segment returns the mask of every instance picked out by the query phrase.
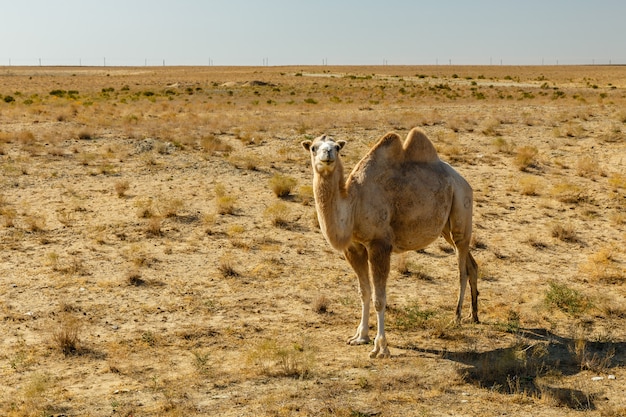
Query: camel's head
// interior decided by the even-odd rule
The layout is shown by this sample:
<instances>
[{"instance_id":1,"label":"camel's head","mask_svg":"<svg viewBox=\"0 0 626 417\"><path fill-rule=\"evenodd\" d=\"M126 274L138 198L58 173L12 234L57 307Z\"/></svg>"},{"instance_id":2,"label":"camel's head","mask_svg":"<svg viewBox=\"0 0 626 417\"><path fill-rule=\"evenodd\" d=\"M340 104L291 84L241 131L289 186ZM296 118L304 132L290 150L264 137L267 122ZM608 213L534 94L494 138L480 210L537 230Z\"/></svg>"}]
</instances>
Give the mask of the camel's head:
<instances>
[{"instance_id":1,"label":"camel's head","mask_svg":"<svg viewBox=\"0 0 626 417\"><path fill-rule=\"evenodd\" d=\"M339 158L339 151L345 146L346 142L342 140L336 141L331 137L327 135L323 135L311 141L303 141L302 145L306 150L310 152L313 166L316 171L321 174L331 172L335 169L335 164Z\"/></svg>"}]
</instances>

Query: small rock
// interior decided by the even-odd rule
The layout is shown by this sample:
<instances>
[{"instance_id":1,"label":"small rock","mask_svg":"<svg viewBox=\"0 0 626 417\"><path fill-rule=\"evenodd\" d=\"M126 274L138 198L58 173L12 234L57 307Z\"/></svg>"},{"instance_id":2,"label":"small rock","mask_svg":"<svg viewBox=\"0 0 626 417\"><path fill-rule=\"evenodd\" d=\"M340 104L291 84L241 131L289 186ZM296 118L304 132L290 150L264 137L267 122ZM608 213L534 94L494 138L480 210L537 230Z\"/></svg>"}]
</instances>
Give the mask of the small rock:
<instances>
[{"instance_id":1,"label":"small rock","mask_svg":"<svg viewBox=\"0 0 626 417\"><path fill-rule=\"evenodd\" d=\"M604 377L600 376L595 376L597 377L592 377L591 380L594 381L599 381L604 379Z\"/></svg>"},{"instance_id":2,"label":"small rock","mask_svg":"<svg viewBox=\"0 0 626 417\"><path fill-rule=\"evenodd\" d=\"M615 380L616 378L616 376L612 374L610 374L609 376L608 374L608 379L611 380Z\"/></svg>"}]
</instances>

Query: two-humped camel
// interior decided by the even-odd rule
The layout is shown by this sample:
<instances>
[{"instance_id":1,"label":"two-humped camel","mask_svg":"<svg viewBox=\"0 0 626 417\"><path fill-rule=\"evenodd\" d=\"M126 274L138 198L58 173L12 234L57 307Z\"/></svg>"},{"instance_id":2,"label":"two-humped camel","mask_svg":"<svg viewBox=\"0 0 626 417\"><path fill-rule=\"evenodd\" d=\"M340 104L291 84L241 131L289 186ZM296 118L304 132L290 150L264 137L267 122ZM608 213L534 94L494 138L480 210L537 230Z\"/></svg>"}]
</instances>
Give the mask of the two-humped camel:
<instances>
[{"instance_id":1,"label":"two-humped camel","mask_svg":"<svg viewBox=\"0 0 626 417\"><path fill-rule=\"evenodd\" d=\"M457 251L460 285L456 310L456 321L460 323L463 300L468 278L470 282L472 305L472 320L478 323L477 304L477 265L469 250L472 227L473 190L465 179L446 163L440 160L432 143L420 129L413 128L403 143L399 135L390 133L383 137L354 168L346 182L339 152L347 143L324 134L313 141L302 141L303 147L310 152L313 171L313 186L317 214L321 230L327 241L337 250L342 251L358 277L362 307L361 320L356 332L347 342L352 345L369 343L369 317L373 286L373 299L377 317L377 332L370 357L390 357L384 329L384 315L386 304L386 284L390 268L391 253L422 249L442 235Z\"/></svg>"}]
</instances>

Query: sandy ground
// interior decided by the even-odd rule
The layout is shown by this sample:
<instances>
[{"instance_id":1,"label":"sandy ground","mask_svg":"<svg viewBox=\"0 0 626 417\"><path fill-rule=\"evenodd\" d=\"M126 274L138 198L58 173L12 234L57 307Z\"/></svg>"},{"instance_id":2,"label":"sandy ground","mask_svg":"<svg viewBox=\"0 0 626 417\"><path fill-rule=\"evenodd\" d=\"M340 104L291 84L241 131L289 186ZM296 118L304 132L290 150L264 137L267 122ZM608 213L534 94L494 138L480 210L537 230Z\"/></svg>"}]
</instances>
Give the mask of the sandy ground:
<instances>
[{"instance_id":1,"label":"sandy ground","mask_svg":"<svg viewBox=\"0 0 626 417\"><path fill-rule=\"evenodd\" d=\"M0 69L0 247L0 411L7 416L295 415L396 416L483 415L557 416L566 415L614 416L625 415L626 227L626 78L621 67L492 67L212 68L135 69L9 68ZM350 347L344 343L357 326L360 310L356 279L346 261L325 242L315 221L309 158L299 142L326 132L349 142L341 155L348 170L389 130L405 135L414 126L422 126L444 158L474 186L475 198L473 253L481 269L479 311L482 323L451 326L457 289L455 256L442 238L423 251L395 257L388 287L388 337L393 357L388 360L368 359L369 346ZM279 199L270 186L276 177L295 181L290 195Z\"/></svg>"}]
</instances>

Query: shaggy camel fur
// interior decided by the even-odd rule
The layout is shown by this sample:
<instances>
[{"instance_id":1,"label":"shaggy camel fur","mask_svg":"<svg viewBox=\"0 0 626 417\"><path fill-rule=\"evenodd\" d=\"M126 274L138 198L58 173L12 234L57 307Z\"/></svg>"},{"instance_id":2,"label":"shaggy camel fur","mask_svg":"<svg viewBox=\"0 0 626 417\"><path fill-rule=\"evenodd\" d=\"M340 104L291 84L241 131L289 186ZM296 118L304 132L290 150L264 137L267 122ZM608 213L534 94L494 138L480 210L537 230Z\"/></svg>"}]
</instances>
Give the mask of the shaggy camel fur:
<instances>
[{"instance_id":1,"label":"shaggy camel fur","mask_svg":"<svg viewBox=\"0 0 626 417\"><path fill-rule=\"evenodd\" d=\"M373 301L377 316L377 332L370 357L390 357L384 329L384 315L386 304L386 284L390 268L391 253L422 249L442 235L457 251L460 286L456 310L456 322L460 323L463 299L469 276L472 305L472 320L478 323L477 304L477 265L469 250L472 227L472 188L451 166L440 160L434 147L422 130L413 128L403 143L399 135L391 132L382 138L355 167L346 181L339 152L347 143L324 134L313 141L302 141L303 147L310 152L313 170L314 195L319 223L326 240L337 250L342 251L358 277L362 307L361 320L356 332L347 342L352 345L369 343L369 316L373 285Z\"/></svg>"}]
</instances>

